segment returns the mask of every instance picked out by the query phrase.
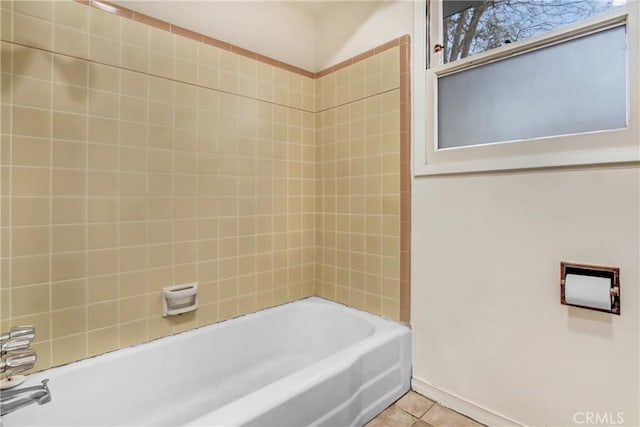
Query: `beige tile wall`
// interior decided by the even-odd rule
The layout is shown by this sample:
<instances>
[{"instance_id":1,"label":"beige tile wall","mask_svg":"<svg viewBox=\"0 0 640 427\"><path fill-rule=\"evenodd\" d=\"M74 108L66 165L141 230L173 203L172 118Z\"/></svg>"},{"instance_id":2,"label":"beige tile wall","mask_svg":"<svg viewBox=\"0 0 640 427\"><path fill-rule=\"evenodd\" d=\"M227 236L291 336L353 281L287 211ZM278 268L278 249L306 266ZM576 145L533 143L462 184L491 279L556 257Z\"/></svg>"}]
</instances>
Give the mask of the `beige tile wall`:
<instances>
[{"instance_id":1,"label":"beige tile wall","mask_svg":"<svg viewBox=\"0 0 640 427\"><path fill-rule=\"evenodd\" d=\"M315 290L316 152L315 80L301 75L75 2L2 1L1 243L0 330L11 325L33 323L37 328L38 368L44 368L148 340L313 294ZM160 317L160 287L198 280L201 306L196 312L169 319ZM385 149L380 142L376 175L382 183ZM379 96L375 109L387 108L394 94ZM383 194L375 216L383 228Z\"/></svg>"},{"instance_id":2,"label":"beige tile wall","mask_svg":"<svg viewBox=\"0 0 640 427\"><path fill-rule=\"evenodd\" d=\"M196 34L125 10L114 14L73 2L2 2L2 126L0 223L0 328L19 323L36 323L39 368L56 365L242 314L314 293L395 319L408 320L408 236L408 185L408 143L408 94L408 75L400 74L408 59L406 36L316 75ZM161 286L199 280L202 306L196 313L169 319L159 317Z\"/></svg>"},{"instance_id":3,"label":"beige tile wall","mask_svg":"<svg viewBox=\"0 0 640 427\"><path fill-rule=\"evenodd\" d=\"M401 223L400 178L401 174L400 89L400 45L375 54L338 70L323 74L317 81L317 201L317 250L316 259L317 293L321 296L394 319L400 319Z\"/></svg>"}]
</instances>

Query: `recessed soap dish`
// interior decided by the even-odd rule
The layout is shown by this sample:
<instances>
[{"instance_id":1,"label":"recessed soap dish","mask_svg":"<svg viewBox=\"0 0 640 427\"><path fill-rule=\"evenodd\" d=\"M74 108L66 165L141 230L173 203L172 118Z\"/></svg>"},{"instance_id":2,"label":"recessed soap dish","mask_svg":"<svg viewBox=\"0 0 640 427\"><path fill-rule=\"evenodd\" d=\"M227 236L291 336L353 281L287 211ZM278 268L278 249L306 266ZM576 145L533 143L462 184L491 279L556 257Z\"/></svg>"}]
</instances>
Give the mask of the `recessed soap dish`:
<instances>
[{"instance_id":1,"label":"recessed soap dish","mask_svg":"<svg viewBox=\"0 0 640 427\"><path fill-rule=\"evenodd\" d=\"M162 316L176 315L196 310L198 306L198 282L193 282L193 283L177 285L176 286L164 287L162 290L162 298L163 302L162 307Z\"/></svg>"}]
</instances>

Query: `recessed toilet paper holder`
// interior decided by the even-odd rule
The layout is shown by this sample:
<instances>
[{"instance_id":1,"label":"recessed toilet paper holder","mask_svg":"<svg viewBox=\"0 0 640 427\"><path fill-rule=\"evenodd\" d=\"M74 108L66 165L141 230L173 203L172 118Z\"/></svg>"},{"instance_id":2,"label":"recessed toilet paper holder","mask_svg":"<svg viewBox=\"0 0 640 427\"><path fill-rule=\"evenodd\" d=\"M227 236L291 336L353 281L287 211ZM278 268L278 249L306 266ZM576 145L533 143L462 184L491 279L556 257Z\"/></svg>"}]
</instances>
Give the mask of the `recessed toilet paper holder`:
<instances>
[{"instance_id":1,"label":"recessed toilet paper holder","mask_svg":"<svg viewBox=\"0 0 640 427\"><path fill-rule=\"evenodd\" d=\"M192 283L184 284L162 288L162 315L163 317L180 314L196 310L198 307L198 285L197 281Z\"/></svg>"},{"instance_id":2,"label":"recessed toilet paper holder","mask_svg":"<svg viewBox=\"0 0 640 427\"><path fill-rule=\"evenodd\" d=\"M599 266L575 263L561 262L561 304L620 315L620 291L619 268L615 267Z\"/></svg>"}]
</instances>

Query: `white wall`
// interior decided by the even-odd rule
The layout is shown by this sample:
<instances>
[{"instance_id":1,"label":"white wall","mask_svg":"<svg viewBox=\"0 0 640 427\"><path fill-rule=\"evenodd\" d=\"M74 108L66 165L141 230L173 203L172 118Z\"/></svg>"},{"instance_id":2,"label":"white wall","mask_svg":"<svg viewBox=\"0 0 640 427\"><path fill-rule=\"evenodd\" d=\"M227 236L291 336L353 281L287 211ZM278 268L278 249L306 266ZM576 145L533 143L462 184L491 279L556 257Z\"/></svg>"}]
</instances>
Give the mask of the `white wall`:
<instances>
[{"instance_id":1,"label":"white wall","mask_svg":"<svg viewBox=\"0 0 640 427\"><path fill-rule=\"evenodd\" d=\"M546 169L514 172L415 177L412 184L412 286L413 367L414 385L432 393L452 406L497 426L512 420L530 426L576 426L573 417L577 411L597 413L615 425L620 410L627 426L640 426L640 270L640 166L636 165ZM616 316L560 305L559 262L564 261L616 266L621 268L622 316ZM426 107L424 100L425 28L424 15L425 1L416 0L414 16L412 95L414 152L424 152L424 118Z\"/></svg>"},{"instance_id":2,"label":"white wall","mask_svg":"<svg viewBox=\"0 0 640 427\"><path fill-rule=\"evenodd\" d=\"M404 0L395 1L362 1L340 2L338 7L332 7L317 18L317 25L315 70L319 71L400 36L412 33L413 23L413 2Z\"/></svg>"},{"instance_id":3,"label":"white wall","mask_svg":"<svg viewBox=\"0 0 640 427\"><path fill-rule=\"evenodd\" d=\"M336 1L329 5L306 5L277 1L203 1L113 0L112 2L135 11L157 18L259 53L312 72L319 71L393 39L412 32L413 18L413 2L405 0L377 1Z\"/></svg>"},{"instance_id":4,"label":"white wall","mask_svg":"<svg viewBox=\"0 0 640 427\"><path fill-rule=\"evenodd\" d=\"M573 416L576 411L624 412L625 425L640 425L638 410L640 363L639 347L640 219L640 169L636 166L549 170L457 176L415 178L413 185L412 323L414 334L413 376L420 381L526 425L574 425ZM577 262L620 267L622 296L621 317L560 305L559 270L561 261Z\"/></svg>"},{"instance_id":5,"label":"white wall","mask_svg":"<svg viewBox=\"0 0 640 427\"><path fill-rule=\"evenodd\" d=\"M114 3L133 10L207 35L310 71L315 71L315 20L310 16L284 3L276 1L201 1L113 0Z\"/></svg>"}]
</instances>

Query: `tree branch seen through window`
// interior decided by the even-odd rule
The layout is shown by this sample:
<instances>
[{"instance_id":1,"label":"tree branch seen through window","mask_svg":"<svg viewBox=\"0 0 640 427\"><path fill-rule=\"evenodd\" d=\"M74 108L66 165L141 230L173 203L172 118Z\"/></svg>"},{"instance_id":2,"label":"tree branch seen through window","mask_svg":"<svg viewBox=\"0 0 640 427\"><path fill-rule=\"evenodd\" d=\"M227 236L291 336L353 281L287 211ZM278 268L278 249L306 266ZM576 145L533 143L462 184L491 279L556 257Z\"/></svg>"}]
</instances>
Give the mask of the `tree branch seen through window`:
<instances>
[{"instance_id":1,"label":"tree branch seen through window","mask_svg":"<svg viewBox=\"0 0 640 427\"><path fill-rule=\"evenodd\" d=\"M506 43L518 41L562 27L603 13L616 7L611 0L486 0L481 3L450 16L444 19L444 63L451 62L501 46Z\"/></svg>"}]
</instances>

